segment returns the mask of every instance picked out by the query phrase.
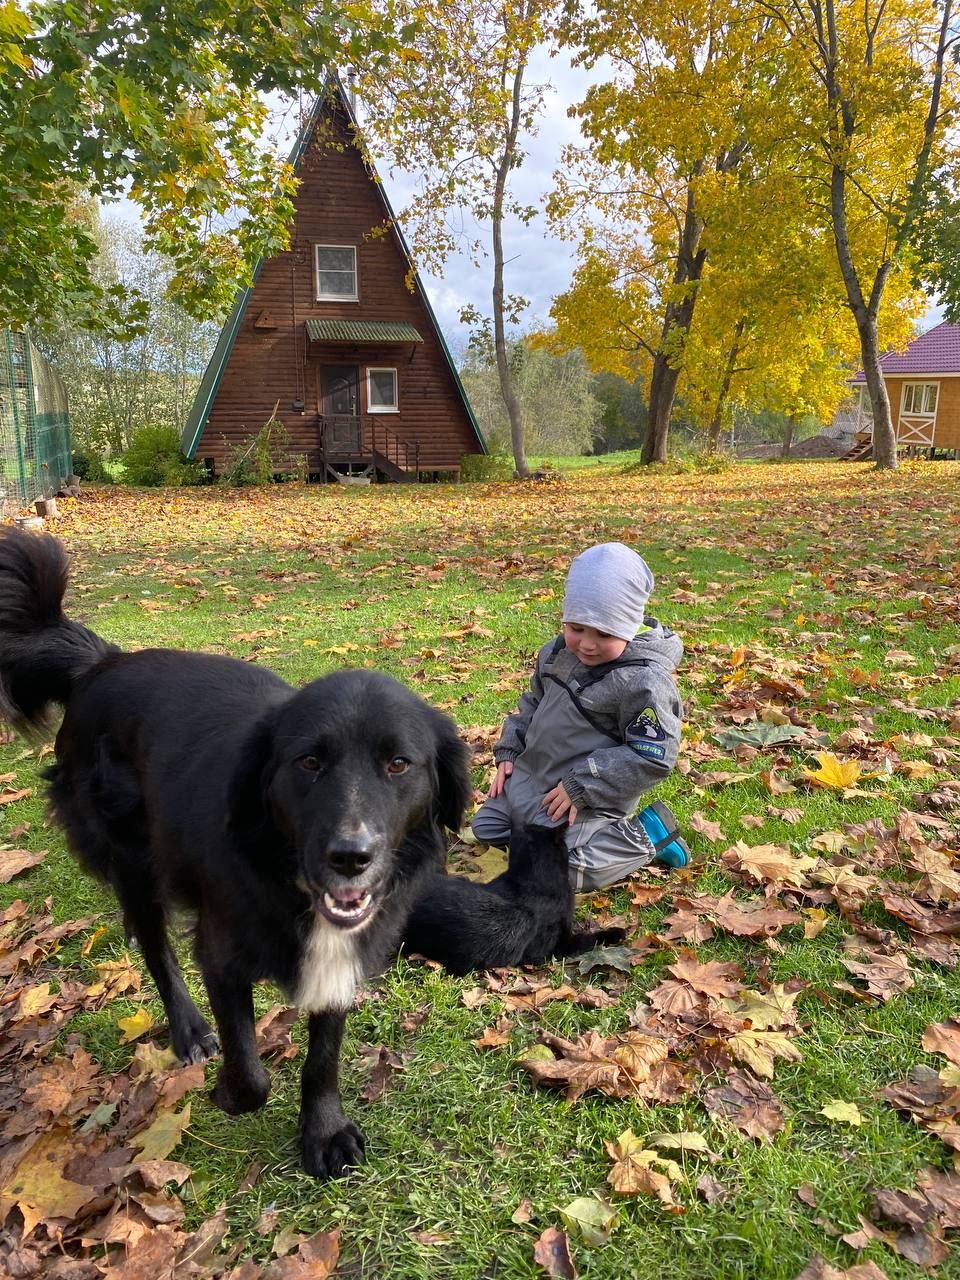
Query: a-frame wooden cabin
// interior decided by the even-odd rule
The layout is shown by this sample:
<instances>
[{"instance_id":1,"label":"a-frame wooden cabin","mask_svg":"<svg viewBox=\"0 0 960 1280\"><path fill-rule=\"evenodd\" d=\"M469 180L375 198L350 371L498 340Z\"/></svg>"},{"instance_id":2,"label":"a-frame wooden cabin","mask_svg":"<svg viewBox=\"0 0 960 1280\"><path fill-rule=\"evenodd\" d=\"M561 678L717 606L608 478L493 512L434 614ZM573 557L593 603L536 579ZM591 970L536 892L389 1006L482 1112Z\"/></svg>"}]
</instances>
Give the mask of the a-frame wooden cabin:
<instances>
[{"instance_id":1,"label":"a-frame wooden cabin","mask_svg":"<svg viewBox=\"0 0 960 1280\"><path fill-rule=\"evenodd\" d=\"M349 474L400 481L442 477L458 478L462 455L487 452L484 441L425 292L416 274L381 183L358 147L355 115L338 79L332 76L326 93L315 103L290 158L301 180L289 250L258 263L252 288L241 290L201 382L182 435L185 455L206 460L215 474L242 451L270 418L280 419L289 435L289 455L305 458L308 474L322 481Z\"/></svg>"}]
</instances>

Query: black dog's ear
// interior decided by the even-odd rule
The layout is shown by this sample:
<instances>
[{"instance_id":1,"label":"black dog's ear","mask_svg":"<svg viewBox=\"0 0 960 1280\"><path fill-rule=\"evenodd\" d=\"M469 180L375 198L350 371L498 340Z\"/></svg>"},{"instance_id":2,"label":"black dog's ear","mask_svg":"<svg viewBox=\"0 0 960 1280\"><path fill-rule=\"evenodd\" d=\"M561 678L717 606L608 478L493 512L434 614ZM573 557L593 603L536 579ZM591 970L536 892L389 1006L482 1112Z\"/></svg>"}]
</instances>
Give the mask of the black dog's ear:
<instances>
[{"instance_id":1,"label":"black dog's ear","mask_svg":"<svg viewBox=\"0 0 960 1280\"><path fill-rule=\"evenodd\" d=\"M469 771L469 749L459 737L453 722L439 712L435 712L434 728L436 741L435 756L437 779L437 791L434 804L434 811L438 821L453 832L459 832L463 824L464 814L472 793L472 786Z\"/></svg>"},{"instance_id":2,"label":"black dog's ear","mask_svg":"<svg viewBox=\"0 0 960 1280\"><path fill-rule=\"evenodd\" d=\"M228 828L237 831L250 830L260 825L266 816L266 789L272 775L273 749L273 715L269 714L255 724L242 744L228 791Z\"/></svg>"}]
</instances>

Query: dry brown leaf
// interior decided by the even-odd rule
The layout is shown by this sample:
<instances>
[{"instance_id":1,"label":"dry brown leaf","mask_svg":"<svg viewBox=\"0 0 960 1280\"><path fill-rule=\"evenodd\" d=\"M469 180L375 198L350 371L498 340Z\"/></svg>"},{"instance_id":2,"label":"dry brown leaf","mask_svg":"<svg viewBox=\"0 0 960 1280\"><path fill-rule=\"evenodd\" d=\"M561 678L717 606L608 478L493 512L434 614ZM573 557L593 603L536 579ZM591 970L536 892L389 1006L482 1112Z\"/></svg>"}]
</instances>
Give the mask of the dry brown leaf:
<instances>
[{"instance_id":1,"label":"dry brown leaf","mask_svg":"<svg viewBox=\"0 0 960 1280\"><path fill-rule=\"evenodd\" d=\"M7 883L23 871L39 865L46 856L46 849L35 853L25 850L3 847L0 851L0 884Z\"/></svg>"},{"instance_id":2,"label":"dry brown leaf","mask_svg":"<svg viewBox=\"0 0 960 1280\"><path fill-rule=\"evenodd\" d=\"M756 882L790 886L800 888L808 883L806 873L816 865L816 859L806 856L794 856L787 845L769 844L750 846L741 841L730 847L721 855L721 860L727 869L739 873Z\"/></svg>"},{"instance_id":3,"label":"dry brown leaf","mask_svg":"<svg viewBox=\"0 0 960 1280\"><path fill-rule=\"evenodd\" d=\"M688 953L674 964L666 967L679 980L688 984L695 990L711 998L718 999L734 995L742 989L741 970L735 962L710 961L702 964L693 953Z\"/></svg>"},{"instance_id":4,"label":"dry brown leaf","mask_svg":"<svg viewBox=\"0 0 960 1280\"><path fill-rule=\"evenodd\" d=\"M782 1106L770 1087L744 1071L736 1069L730 1072L725 1083L705 1091L703 1102L711 1116L729 1120L738 1130L755 1139L768 1141L786 1126Z\"/></svg>"},{"instance_id":5,"label":"dry brown leaf","mask_svg":"<svg viewBox=\"0 0 960 1280\"><path fill-rule=\"evenodd\" d=\"M929 1025L921 1038L922 1047L929 1053L939 1053L944 1055L955 1064L960 1065L960 1019L952 1018L945 1023Z\"/></svg>"},{"instance_id":6,"label":"dry brown leaf","mask_svg":"<svg viewBox=\"0 0 960 1280\"><path fill-rule=\"evenodd\" d=\"M534 1261L552 1278L559 1280L577 1280L577 1273L570 1254L568 1239L566 1233L554 1227L549 1227L541 1234L534 1248Z\"/></svg>"},{"instance_id":7,"label":"dry brown leaf","mask_svg":"<svg viewBox=\"0 0 960 1280\"><path fill-rule=\"evenodd\" d=\"M725 835L719 823L708 820L699 811L695 811L687 821L691 829L702 835L708 840L714 843L719 843L726 839Z\"/></svg>"}]
</instances>

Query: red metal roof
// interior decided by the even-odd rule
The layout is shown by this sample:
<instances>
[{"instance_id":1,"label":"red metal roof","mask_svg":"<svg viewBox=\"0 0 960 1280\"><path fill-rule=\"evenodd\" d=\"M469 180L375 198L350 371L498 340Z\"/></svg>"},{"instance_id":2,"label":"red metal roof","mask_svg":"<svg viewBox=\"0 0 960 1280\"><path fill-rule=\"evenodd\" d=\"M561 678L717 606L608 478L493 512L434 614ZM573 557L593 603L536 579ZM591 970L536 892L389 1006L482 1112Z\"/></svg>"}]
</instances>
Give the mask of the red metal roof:
<instances>
[{"instance_id":1,"label":"red metal roof","mask_svg":"<svg viewBox=\"0 0 960 1280\"><path fill-rule=\"evenodd\" d=\"M890 352L883 356L880 362L885 375L906 375L960 374L960 326L944 321L917 338L902 353ZM863 371L859 370L853 381L860 384L865 381Z\"/></svg>"}]
</instances>

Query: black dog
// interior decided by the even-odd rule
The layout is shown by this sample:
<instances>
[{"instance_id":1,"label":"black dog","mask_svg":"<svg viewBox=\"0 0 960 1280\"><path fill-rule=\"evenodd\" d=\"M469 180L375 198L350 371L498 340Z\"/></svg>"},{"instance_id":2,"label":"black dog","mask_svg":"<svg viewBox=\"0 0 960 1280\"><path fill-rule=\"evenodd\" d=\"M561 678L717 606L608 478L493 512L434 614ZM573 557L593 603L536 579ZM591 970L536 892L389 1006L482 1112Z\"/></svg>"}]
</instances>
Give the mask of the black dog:
<instances>
[{"instance_id":1,"label":"black dog","mask_svg":"<svg viewBox=\"0 0 960 1280\"><path fill-rule=\"evenodd\" d=\"M568 855L563 828L532 825L513 829L507 871L484 886L459 877L435 874L425 883L410 914L404 934L404 949L437 961L455 975L478 969L542 963L552 957L575 955L598 946L621 943L626 936L623 928L577 929L574 917L575 899L569 878Z\"/></svg>"},{"instance_id":2,"label":"black dog","mask_svg":"<svg viewBox=\"0 0 960 1280\"><path fill-rule=\"evenodd\" d=\"M62 545L54 539L7 529L0 536L0 682L5 716L24 727L39 727L54 702L66 708L50 776L52 808L81 864L114 887L129 935L136 937L165 1007L174 1051L184 1061L201 1061L217 1052L218 1040L190 998L167 937L166 918L178 902L196 912L195 950L220 1035L223 1058L212 1100L230 1114L253 1110L264 1104L270 1087L255 1044L252 982L270 978L309 1014L309 1046L303 1070L300 1127L304 1167L316 1177L336 1176L363 1158L363 1135L342 1113L338 1087L338 1055L346 1015L360 979L379 970L397 948L407 913L425 878L443 864L441 823L458 830L469 793L466 752L451 722L390 677L365 671L337 672L296 691L273 674L229 657L155 649L126 655L62 613L67 564Z\"/></svg>"}]
</instances>

